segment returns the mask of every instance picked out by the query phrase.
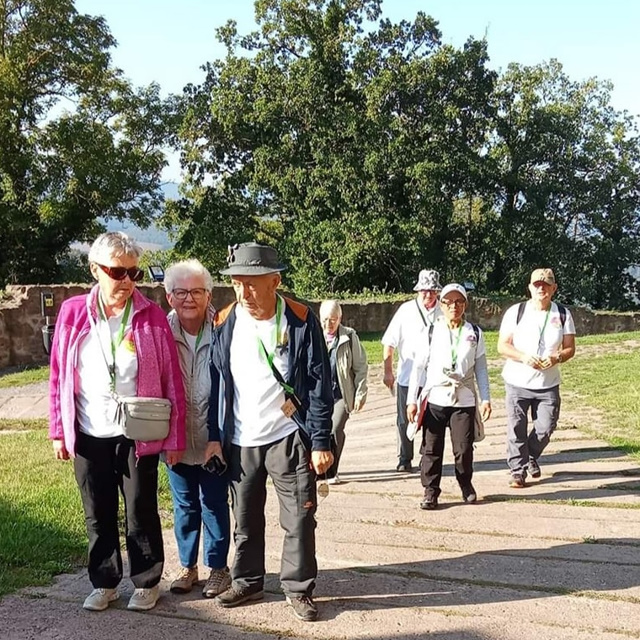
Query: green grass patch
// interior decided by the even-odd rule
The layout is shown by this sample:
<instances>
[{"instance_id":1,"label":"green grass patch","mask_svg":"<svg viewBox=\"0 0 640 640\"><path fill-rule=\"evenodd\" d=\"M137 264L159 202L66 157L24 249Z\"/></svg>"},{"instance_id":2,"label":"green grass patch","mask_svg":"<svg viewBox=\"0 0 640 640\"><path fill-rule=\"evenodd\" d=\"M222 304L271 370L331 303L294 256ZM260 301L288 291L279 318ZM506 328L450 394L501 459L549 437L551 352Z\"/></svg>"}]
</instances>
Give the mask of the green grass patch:
<instances>
[{"instance_id":1,"label":"green grass patch","mask_svg":"<svg viewBox=\"0 0 640 640\"><path fill-rule=\"evenodd\" d=\"M24 587L50 584L54 575L75 570L85 563L87 542L82 504L74 476L72 462L55 461L46 429L46 420L18 421L0 421L0 430L7 430L12 423L30 431L23 433L0 435L0 596ZM166 465L160 463L159 478L159 509L165 528L171 524L172 510Z\"/></svg>"},{"instance_id":2,"label":"green grass patch","mask_svg":"<svg viewBox=\"0 0 640 640\"><path fill-rule=\"evenodd\" d=\"M49 378L49 365L30 367L22 369L18 371L13 370L4 373L0 371L0 388L4 388L20 386L47 381Z\"/></svg>"},{"instance_id":3,"label":"green grass patch","mask_svg":"<svg viewBox=\"0 0 640 640\"><path fill-rule=\"evenodd\" d=\"M44 419L0 419L0 431L19 431L42 430L48 429L48 420L43 418Z\"/></svg>"}]
</instances>

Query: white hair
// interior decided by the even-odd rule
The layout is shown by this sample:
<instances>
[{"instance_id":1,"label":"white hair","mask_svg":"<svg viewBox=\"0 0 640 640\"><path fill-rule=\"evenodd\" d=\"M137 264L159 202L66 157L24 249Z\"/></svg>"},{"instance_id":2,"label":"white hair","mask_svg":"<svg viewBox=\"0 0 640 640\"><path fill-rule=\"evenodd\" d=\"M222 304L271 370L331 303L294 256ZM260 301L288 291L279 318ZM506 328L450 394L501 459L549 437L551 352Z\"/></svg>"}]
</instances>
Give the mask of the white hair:
<instances>
[{"instance_id":1,"label":"white hair","mask_svg":"<svg viewBox=\"0 0 640 640\"><path fill-rule=\"evenodd\" d=\"M326 300L321 303L319 310L320 319L328 317L333 314L337 315L341 320L342 316L342 309L339 303L335 300Z\"/></svg>"},{"instance_id":2,"label":"white hair","mask_svg":"<svg viewBox=\"0 0 640 640\"><path fill-rule=\"evenodd\" d=\"M142 248L134 239L123 233L118 231L102 233L93 243L90 249L88 256L89 262L98 263L108 262L112 258L117 258L125 255L139 259L143 252Z\"/></svg>"},{"instance_id":3,"label":"white hair","mask_svg":"<svg viewBox=\"0 0 640 640\"><path fill-rule=\"evenodd\" d=\"M165 271L164 282L165 289L169 294L176 286L176 282L190 277L202 277L204 282L204 287L207 291L211 291L213 287L213 280L211 274L201 262L196 259L190 259L171 264Z\"/></svg>"}]
</instances>

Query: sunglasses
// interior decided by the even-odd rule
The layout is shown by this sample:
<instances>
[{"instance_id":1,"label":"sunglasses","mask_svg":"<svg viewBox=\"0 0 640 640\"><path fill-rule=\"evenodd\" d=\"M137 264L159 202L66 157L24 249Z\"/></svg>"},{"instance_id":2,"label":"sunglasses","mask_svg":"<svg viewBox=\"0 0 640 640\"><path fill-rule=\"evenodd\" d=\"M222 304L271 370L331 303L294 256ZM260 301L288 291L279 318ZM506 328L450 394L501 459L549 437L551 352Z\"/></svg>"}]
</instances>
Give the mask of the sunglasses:
<instances>
[{"instance_id":1,"label":"sunglasses","mask_svg":"<svg viewBox=\"0 0 640 640\"><path fill-rule=\"evenodd\" d=\"M128 275L132 282L138 282L142 280L144 276L144 271L137 267L126 268L124 267L111 267L96 263L98 267L112 279L118 281L123 281Z\"/></svg>"}]
</instances>

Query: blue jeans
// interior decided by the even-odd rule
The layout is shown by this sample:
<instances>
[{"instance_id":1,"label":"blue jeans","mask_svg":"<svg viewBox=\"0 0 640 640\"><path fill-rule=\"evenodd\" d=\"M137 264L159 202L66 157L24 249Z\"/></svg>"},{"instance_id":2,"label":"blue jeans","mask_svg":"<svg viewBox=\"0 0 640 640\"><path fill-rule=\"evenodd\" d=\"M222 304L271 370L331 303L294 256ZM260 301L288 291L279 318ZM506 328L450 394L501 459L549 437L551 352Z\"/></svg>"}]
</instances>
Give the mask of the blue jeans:
<instances>
[{"instance_id":1,"label":"blue jeans","mask_svg":"<svg viewBox=\"0 0 640 640\"><path fill-rule=\"evenodd\" d=\"M222 476L206 471L199 465L187 465L181 463L168 468L168 473L174 508L174 529L181 565L185 567L193 567L197 565L201 525L204 529L203 544L203 563L211 569L226 568L230 541L230 520L228 500L228 478L226 473Z\"/></svg>"}]
</instances>

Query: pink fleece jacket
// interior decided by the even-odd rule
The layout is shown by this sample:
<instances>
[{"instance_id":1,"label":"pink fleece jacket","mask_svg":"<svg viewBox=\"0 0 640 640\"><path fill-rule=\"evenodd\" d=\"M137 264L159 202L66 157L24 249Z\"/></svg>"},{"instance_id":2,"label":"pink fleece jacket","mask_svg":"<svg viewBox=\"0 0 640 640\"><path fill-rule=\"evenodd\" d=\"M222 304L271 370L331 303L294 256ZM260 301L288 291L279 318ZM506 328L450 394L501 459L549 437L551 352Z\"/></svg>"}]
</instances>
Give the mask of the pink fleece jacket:
<instances>
[{"instance_id":1,"label":"pink fleece jacket","mask_svg":"<svg viewBox=\"0 0 640 640\"><path fill-rule=\"evenodd\" d=\"M164 310L134 289L133 298L132 330L138 361L137 395L143 397L160 397L170 399L172 406L169 434L165 440L136 442L136 456L157 454L163 451L184 450L186 445L185 417L186 410L184 389L177 350ZM79 347L91 328L87 307L87 294L67 299L61 306L57 319L51 354L49 391L50 439L63 440L70 455L75 457L76 431L76 397L79 373L77 367ZM95 286L88 295L92 315L97 320L97 304L98 286Z\"/></svg>"}]
</instances>

